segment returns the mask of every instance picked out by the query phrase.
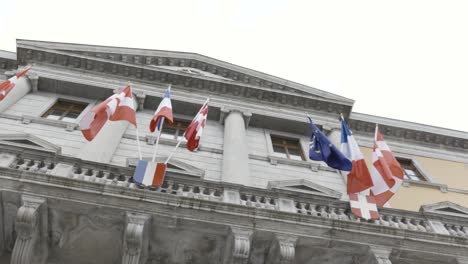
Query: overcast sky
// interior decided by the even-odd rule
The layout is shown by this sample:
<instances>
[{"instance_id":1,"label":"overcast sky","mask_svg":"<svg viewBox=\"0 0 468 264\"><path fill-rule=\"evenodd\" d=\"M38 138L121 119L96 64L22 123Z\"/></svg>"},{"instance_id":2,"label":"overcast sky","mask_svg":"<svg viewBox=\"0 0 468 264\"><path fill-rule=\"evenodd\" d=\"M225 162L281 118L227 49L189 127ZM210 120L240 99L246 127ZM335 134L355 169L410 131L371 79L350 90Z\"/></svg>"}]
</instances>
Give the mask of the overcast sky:
<instances>
[{"instance_id":1,"label":"overcast sky","mask_svg":"<svg viewBox=\"0 0 468 264\"><path fill-rule=\"evenodd\" d=\"M270 74L344 96L355 100L354 111L459 130L468 131L467 105L468 95L468 0L445 0L339 1L314 1L240 0L236 1L208 0L138 0L126 1L80 0L2 0L0 22L0 49L15 51L16 38L51 41L194 52Z\"/></svg>"}]
</instances>

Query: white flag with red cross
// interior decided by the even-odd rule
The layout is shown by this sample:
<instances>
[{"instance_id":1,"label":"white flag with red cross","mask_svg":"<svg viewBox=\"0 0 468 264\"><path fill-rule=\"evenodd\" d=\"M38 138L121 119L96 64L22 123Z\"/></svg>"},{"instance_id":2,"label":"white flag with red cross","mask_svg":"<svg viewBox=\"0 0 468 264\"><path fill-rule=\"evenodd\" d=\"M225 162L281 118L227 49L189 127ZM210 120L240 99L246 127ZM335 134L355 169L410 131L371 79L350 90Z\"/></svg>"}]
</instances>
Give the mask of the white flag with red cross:
<instances>
[{"instance_id":1,"label":"white flag with red cross","mask_svg":"<svg viewBox=\"0 0 468 264\"><path fill-rule=\"evenodd\" d=\"M371 196L354 193L355 194L349 194L351 210L354 215L360 218L362 218L366 220L373 219L379 219L379 215L378 213L377 206L375 198Z\"/></svg>"}]
</instances>

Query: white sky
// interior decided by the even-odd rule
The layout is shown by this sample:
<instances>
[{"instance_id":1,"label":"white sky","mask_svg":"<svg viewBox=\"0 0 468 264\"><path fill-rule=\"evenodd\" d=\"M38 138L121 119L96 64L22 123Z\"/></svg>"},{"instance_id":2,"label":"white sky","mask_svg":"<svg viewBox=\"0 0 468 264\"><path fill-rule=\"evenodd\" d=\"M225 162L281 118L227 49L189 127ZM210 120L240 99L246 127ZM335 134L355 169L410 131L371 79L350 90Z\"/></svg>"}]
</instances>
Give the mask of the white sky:
<instances>
[{"instance_id":1,"label":"white sky","mask_svg":"<svg viewBox=\"0 0 468 264\"><path fill-rule=\"evenodd\" d=\"M395 0L389 1L371 0L317 1L313 0L295 1L261 0L150 0L114 1L94 0L2 0L0 4L0 49L15 51L15 38L102 45L195 52L341 95L356 100L354 111L459 130L468 131L468 121L466 117L468 96L468 0Z\"/></svg>"}]
</instances>

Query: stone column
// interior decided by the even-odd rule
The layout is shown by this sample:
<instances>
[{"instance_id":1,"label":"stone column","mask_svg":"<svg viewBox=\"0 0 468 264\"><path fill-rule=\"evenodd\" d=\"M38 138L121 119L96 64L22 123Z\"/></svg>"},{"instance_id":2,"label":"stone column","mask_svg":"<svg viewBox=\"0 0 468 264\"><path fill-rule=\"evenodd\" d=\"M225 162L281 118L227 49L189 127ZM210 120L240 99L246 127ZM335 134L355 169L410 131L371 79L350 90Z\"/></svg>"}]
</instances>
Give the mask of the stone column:
<instances>
[{"instance_id":1,"label":"stone column","mask_svg":"<svg viewBox=\"0 0 468 264\"><path fill-rule=\"evenodd\" d=\"M323 128L324 132L327 136L333 145L334 144L339 150L341 147L341 127L337 125L336 126L332 125L324 125Z\"/></svg>"},{"instance_id":2,"label":"stone column","mask_svg":"<svg viewBox=\"0 0 468 264\"><path fill-rule=\"evenodd\" d=\"M96 137L91 141L86 143L79 152L77 157L86 160L103 163L109 163L111 160L120 142L122 137L130 124L126 121L107 121ZM138 103L134 94L133 96L135 109L137 109ZM137 156L137 149L135 146L135 156Z\"/></svg>"},{"instance_id":3,"label":"stone column","mask_svg":"<svg viewBox=\"0 0 468 264\"><path fill-rule=\"evenodd\" d=\"M0 113L4 112L7 109L18 101L27 94L33 90L30 80L28 78L29 74L25 74L27 75L18 79L15 88L11 90L9 94L0 102ZM11 71L10 72L6 72L7 78L9 78L13 77L16 73ZM38 80L36 76L34 80ZM37 81L34 82L37 84Z\"/></svg>"},{"instance_id":4,"label":"stone column","mask_svg":"<svg viewBox=\"0 0 468 264\"><path fill-rule=\"evenodd\" d=\"M127 212L127 226L124 235L124 244L123 246L124 250L122 260L122 264L142 264L146 263L148 255L149 237L149 222L150 216L144 214L140 214L130 213Z\"/></svg>"},{"instance_id":5,"label":"stone column","mask_svg":"<svg viewBox=\"0 0 468 264\"><path fill-rule=\"evenodd\" d=\"M18 210L15 223L15 228L17 235L11 258L11 264L26 264L35 263L40 264L46 262L48 255L48 234L47 229L48 225L47 214L47 208L46 200L43 198L26 195L22 195L22 205Z\"/></svg>"},{"instance_id":6,"label":"stone column","mask_svg":"<svg viewBox=\"0 0 468 264\"><path fill-rule=\"evenodd\" d=\"M266 263L277 264L293 264L295 259L295 249L297 238L296 236L287 235L279 234L275 234L275 240L272 247L270 248Z\"/></svg>"},{"instance_id":7,"label":"stone column","mask_svg":"<svg viewBox=\"0 0 468 264\"><path fill-rule=\"evenodd\" d=\"M391 259L390 261L391 248L376 246L370 246L370 250L375 259L375 263L378 264L392 264Z\"/></svg>"},{"instance_id":8,"label":"stone column","mask_svg":"<svg viewBox=\"0 0 468 264\"><path fill-rule=\"evenodd\" d=\"M253 231L249 229L240 228L236 227L231 227L231 233L227 241L224 258L223 264L246 264L248 263L251 246L251 240Z\"/></svg>"},{"instance_id":9,"label":"stone column","mask_svg":"<svg viewBox=\"0 0 468 264\"><path fill-rule=\"evenodd\" d=\"M251 113L244 113L238 110L232 110L222 109L221 122L224 122L224 141L223 154L222 177L222 181L227 182L245 185L249 184L249 155L246 137L246 129Z\"/></svg>"}]
</instances>

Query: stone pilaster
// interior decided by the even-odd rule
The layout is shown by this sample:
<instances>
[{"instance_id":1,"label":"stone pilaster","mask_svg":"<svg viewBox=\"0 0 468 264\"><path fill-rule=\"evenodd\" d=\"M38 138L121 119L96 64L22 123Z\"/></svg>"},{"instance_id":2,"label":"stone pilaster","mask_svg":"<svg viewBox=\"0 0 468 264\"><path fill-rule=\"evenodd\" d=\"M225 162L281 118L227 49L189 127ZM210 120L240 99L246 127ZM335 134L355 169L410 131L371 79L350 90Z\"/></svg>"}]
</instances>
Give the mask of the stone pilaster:
<instances>
[{"instance_id":1,"label":"stone pilaster","mask_svg":"<svg viewBox=\"0 0 468 264\"><path fill-rule=\"evenodd\" d=\"M91 141L86 143L79 152L78 157L84 160L88 160L103 163L108 163L111 161L112 157L120 142L122 137L130 124L126 121L107 121L104 126L95 138ZM135 109L137 108L138 104L135 94L133 97ZM137 149L135 146L135 153L137 153Z\"/></svg>"},{"instance_id":2,"label":"stone pilaster","mask_svg":"<svg viewBox=\"0 0 468 264\"><path fill-rule=\"evenodd\" d=\"M249 229L245 229L236 227L231 227L231 232L228 239L225 251L224 260L223 264L248 264L249 256L251 248L251 240L253 231Z\"/></svg>"},{"instance_id":3,"label":"stone pilaster","mask_svg":"<svg viewBox=\"0 0 468 264\"><path fill-rule=\"evenodd\" d=\"M127 213L127 224L124 235L123 255L122 260L122 264L142 264L146 263L148 255L149 237L149 222L150 216L142 214Z\"/></svg>"},{"instance_id":4,"label":"stone pilaster","mask_svg":"<svg viewBox=\"0 0 468 264\"><path fill-rule=\"evenodd\" d=\"M293 264L295 259L295 249L297 238L296 236L287 235L279 234L275 234L275 241L273 245L270 249L266 263L277 264Z\"/></svg>"},{"instance_id":5,"label":"stone pilaster","mask_svg":"<svg viewBox=\"0 0 468 264\"><path fill-rule=\"evenodd\" d=\"M17 235L11 258L11 264L29 264L33 263L38 264L45 263L48 255L48 234L47 229L48 225L47 218L47 204L44 198L37 197L26 195L22 195L22 205L18 210L15 223L15 227Z\"/></svg>"},{"instance_id":6,"label":"stone pilaster","mask_svg":"<svg viewBox=\"0 0 468 264\"><path fill-rule=\"evenodd\" d=\"M246 128L250 114L248 113L244 113L238 110L232 110L222 109L222 123L224 120L224 145L223 154L222 177L222 181L227 182L247 185L249 181L249 156L246 135Z\"/></svg>"},{"instance_id":7,"label":"stone pilaster","mask_svg":"<svg viewBox=\"0 0 468 264\"><path fill-rule=\"evenodd\" d=\"M31 91L32 91L31 83L28 79L27 74L26 77L22 77L18 79L15 88L11 90L7 96L0 102L0 113L4 112L7 109ZM10 78L16 74L16 72L6 72L7 78Z\"/></svg>"},{"instance_id":8,"label":"stone pilaster","mask_svg":"<svg viewBox=\"0 0 468 264\"><path fill-rule=\"evenodd\" d=\"M370 250L373 256L374 256L375 262L377 264L392 264L391 260L390 259L390 255L392 250L391 248L376 246L370 246Z\"/></svg>"}]
</instances>

